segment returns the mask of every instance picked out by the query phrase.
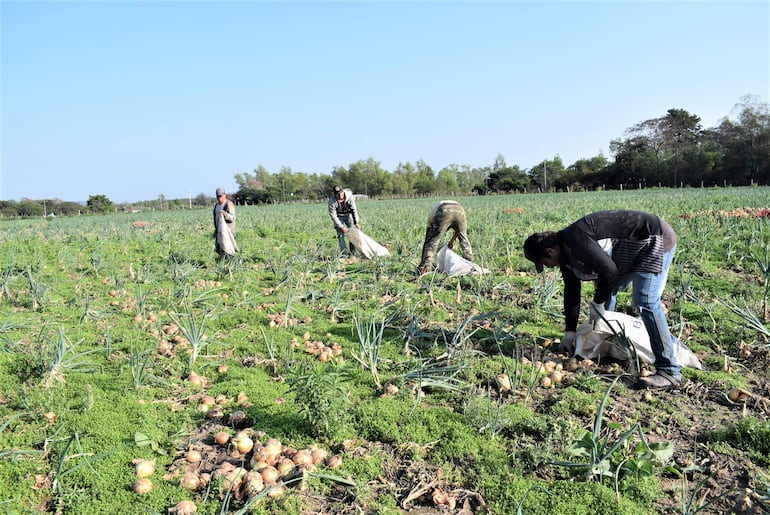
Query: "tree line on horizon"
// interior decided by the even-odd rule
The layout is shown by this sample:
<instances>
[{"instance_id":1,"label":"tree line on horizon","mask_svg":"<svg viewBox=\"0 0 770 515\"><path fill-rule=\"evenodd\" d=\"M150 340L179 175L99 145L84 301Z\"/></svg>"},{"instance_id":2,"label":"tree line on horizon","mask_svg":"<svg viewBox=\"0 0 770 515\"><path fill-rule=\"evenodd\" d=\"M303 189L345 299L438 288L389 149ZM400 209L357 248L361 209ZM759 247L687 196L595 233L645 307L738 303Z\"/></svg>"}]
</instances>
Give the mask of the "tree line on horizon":
<instances>
[{"instance_id":1,"label":"tree line on horizon","mask_svg":"<svg viewBox=\"0 0 770 515\"><path fill-rule=\"evenodd\" d=\"M770 105L752 94L741 98L734 108L735 119L723 118L716 127L703 129L698 116L681 109L671 109L663 116L643 121L627 129L623 137L610 141L611 161L602 154L579 160L566 167L559 156L544 160L528 169L508 164L499 153L493 164L481 167L451 164L436 172L424 161L401 163L391 172L385 171L375 159L360 160L345 167L335 167L327 174L296 172L285 166L273 174L260 165L252 173L235 173L238 190L230 196L238 205L247 205L301 201L316 201L327 198L333 184L340 184L357 194L377 198L557 191L580 191L602 189L631 189L655 187L696 187L770 185ZM215 198L201 193L193 199L167 199L161 194L157 199L114 205L105 195L91 195L85 205L53 199L40 200L0 201L0 217L62 215L155 209L183 209L213 205Z\"/></svg>"}]
</instances>

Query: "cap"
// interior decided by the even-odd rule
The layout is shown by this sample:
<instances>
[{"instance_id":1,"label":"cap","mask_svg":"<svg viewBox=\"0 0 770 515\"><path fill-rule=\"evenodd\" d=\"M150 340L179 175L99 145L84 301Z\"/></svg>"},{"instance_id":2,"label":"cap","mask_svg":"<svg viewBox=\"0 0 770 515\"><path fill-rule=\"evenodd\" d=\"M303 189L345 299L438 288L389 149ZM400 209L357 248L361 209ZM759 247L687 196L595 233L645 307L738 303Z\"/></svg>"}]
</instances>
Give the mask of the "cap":
<instances>
[{"instance_id":1,"label":"cap","mask_svg":"<svg viewBox=\"0 0 770 515\"><path fill-rule=\"evenodd\" d=\"M218 197L226 194L224 188L220 187L216 189L216 196Z\"/></svg>"},{"instance_id":2,"label":"cap","mask_svg":"<svg viewBox=\"0 0 770 515\"><path fill-rule=\"evenodd\" d=\"M335 195L344 190L343 189L341 186L342 185L334 185L332 189L332 191Z\"/></svg>"},{"instance_id":3,"label":"cap","mask_svg":"<svg viewBox=\"0 0 770 515\"><path fill-rule=\"evenodd\" d=\"M544 253L544 249L548 247L547 242L549 236L553 234L549 232L541 232L530 235L525 242L523 248L525 257L529 260L534 262L537 272L543 272L543 265L540 260L543 258Z\"/></svg>"}]
</instances>

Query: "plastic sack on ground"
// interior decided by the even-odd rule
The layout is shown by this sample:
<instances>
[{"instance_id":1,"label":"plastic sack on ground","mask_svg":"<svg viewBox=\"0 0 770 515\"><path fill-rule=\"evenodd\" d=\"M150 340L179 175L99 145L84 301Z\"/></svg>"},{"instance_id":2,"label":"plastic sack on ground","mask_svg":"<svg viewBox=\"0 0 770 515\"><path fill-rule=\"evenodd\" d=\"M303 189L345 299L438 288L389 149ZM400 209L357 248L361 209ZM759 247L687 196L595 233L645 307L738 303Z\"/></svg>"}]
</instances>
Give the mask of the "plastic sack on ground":
<instances>
[{"instance_id":1,"label":"plastic sack on ground","mask_svg":"<svg viewBox=\"0 0 770 515\"><path fill-rule=\"evenodd\" d=\"M436 257L436 263L438 270L452 276L476 275L489 273L489 270L478 265L462 257L454 252L445 245L439 251Z\"/></svg>"},{"instance_id":2,"label":"plastic sack on ground","mask_svg":"<svg viewBox=\"0 0 770 515\"><path fill-rule=\"evenodd\" d=\"M629 342L633 344L640 361L651 365L655 361L648 334L642 319L622 313L611 311L605 311L604 316L607 322L600 320L594 325L587 322L578 327L576 333L576 344L575 355L588 359L609 358L625 361L628 357L616 338L615 333L625 335ZM675 352L680 366L698 369L703 369L701 362L689 348L675 338L676 347Z\"/></svg>"},{"instance_id":3,"label":"plastic sack on ground","mask_svg":"<svg viewBox=\"0 0 770 515\"><path fill-rule=\"evenodd\" d=\"M381 257L390 256L389 251L384 247L357 228L350 228L346 234L349 240L355 248L358 251L368 259L377 256Z\"/></svg>"}]
</instances>

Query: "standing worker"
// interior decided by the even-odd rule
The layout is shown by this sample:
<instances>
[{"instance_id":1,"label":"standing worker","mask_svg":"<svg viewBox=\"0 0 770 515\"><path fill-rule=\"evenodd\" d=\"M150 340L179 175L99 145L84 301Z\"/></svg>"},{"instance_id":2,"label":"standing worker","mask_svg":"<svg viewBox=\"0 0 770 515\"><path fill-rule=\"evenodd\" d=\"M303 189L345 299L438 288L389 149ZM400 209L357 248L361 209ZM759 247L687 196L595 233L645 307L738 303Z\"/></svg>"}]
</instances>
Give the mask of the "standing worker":
<instances>
[{"instance_id":1,"label":"standing worker","mask_svg":"<svg viewBox=\"0 0 770 515\"><path fill-rule=\"evenodd\" d=\"M351 243L349 254L345 242L345 234L350 229L354 227L360 230L361 228L358 212L351 189L343 189L341 185L335 185L332 189L332 194L329 198L328 203L328 212L335 228L338 240L340 253L343 258L353 254L354 248Z\"/></svg>"},{"instance_id":2,"label":"standing worker","mask_svg":"<svg viewBox=\"0 0 770 515\"><path fill-rule=\"evenodd\" d=\"M447 245L452 250L455 240L459 238L462 255L467 261L473 261L473 255L472 248L467 236L467 224L464 209L458 202L450 200L444 200L435 204L431 210L428 220L422 252L421 261L418 267L418 274L428 273L434 260L439 241L444 233L451 228L454 232Z\"/></svg>"},{"instance_id":3,"label":"standing worker","mask_svg":"<svg viewBox=\"0 0 770 515\"><path fill-rule=\"evenodd\" d=\"M235 238L235 207L233 202L227 198L225 191L222 187L216 188L216 197L217 201L213 209L215 246L215 250L220 259L226 256L232 256L239 250Z\"/></svg>"},{"instance_id":4,"label":"standing worker","mask_svg":"<svg viewBox=\"0 0 770 515\"><path fill-rule=\"evenodd\" d=\"M679 385L681 378L680 368L675 351L678 341L670 332L661 300L676 247L677 240L675 232L667 222L653 214L635 211L615 210L589 214L559 232L548 231L531 234L524 243L524 256L535 263L537 272L542 272L544 266L560 268L564 284L564 302L565 330L560 349L574 353L577 325L580 309L581 281L596 281L593 300L590 304L590 322L603 318L605 309L614 310L617 292L633 282L632 299L640 314L650 339L656 372L653 376L639 378L637 386L651 389L672 389Z\"/></svg>"}]
</instances>

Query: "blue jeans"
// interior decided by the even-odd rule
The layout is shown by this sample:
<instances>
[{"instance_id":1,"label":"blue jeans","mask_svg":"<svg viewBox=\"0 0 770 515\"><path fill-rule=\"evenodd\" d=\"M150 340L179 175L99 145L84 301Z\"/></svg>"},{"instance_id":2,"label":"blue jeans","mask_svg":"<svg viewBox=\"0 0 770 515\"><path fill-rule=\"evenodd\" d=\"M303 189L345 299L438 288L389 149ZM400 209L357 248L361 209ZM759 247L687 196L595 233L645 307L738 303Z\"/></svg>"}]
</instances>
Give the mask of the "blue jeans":
<instances>
[{"instance_id":1,"label":"blue jeans","mask_svg":"<svg viewBox=\"0 0 770 515\"><path fill-rule=\"evenodd\" d=\"M335 227L337 235L340 253L343 257L349 254L346 246L345 237L345 233L339 228ZM346 227L351 228L355 227L352 214L346 215L338 215L339 220L343 223ZM352 255L354 251L354 248L351 243L349 253Z\"/></svg>"},{"instance_id":2,"label":"blue jeans","mask_svg":"<svg viewBox=\"0 0 770 515\"><path fill-rule=\"evenodd\" d=\"M679 343L678 339L671 334L665 314L662 308L661 299L667 279L668 271L673 260L675 247L663 254L663 264L661 272L657 274L646 272L634 272L622 278L605 304L606 309L611 311L615 308L617 292L633 283L632 297L633 305L637 307L650 339L651 349L655 357L655 368L676 378L681 378L680 366L677 360L675 350Z\"/></svg>"}]
</instances>

